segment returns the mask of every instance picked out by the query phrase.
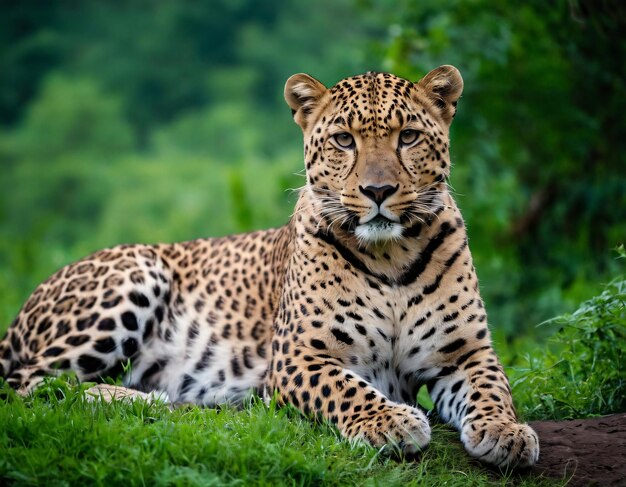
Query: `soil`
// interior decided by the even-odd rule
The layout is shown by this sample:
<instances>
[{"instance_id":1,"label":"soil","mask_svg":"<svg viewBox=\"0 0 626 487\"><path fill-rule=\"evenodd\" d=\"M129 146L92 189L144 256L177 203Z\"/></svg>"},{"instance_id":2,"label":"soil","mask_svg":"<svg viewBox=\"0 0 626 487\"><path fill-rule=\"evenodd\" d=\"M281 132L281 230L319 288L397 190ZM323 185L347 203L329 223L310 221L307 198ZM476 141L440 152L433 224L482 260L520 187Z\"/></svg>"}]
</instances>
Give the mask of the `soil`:
<instances>
[{"instance_id":1,"label":"soil","mask_svg":"<svg viewBox=\"0 0 626 487\"><path fill-rule=\"evenodd\" d=\"M539 463L530 471L535 475L542 475L565 480L569 479L567 487L598 486L626 486L626 413L603 417L581 420L559 421L539 421L529 423L539 435L541 449Z\"/></svg>"}]
</instances>

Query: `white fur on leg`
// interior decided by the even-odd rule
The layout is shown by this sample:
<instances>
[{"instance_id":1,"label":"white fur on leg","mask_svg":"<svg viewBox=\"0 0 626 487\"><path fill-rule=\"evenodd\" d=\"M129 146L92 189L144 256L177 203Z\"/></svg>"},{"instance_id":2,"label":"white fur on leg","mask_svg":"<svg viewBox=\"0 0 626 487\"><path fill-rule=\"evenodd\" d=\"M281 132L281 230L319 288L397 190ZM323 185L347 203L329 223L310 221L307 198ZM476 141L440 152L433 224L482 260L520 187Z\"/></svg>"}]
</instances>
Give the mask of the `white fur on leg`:
<instances>
[{"instance_id":1,"label":"white fur on leg","mask_svg":"<svg viewBox=\"0 0 626 487\"><path fill-rule=\"evenodd\" d=\"M99 399L109 402L120 400L126 400L133 401L140 399L152 403L159 401L170 402L167 393L162 391L153 391L146 393L137 390L124 387L107 384L99 384L90 388L86 392L86 397L87 401L92 402Z\"/></svg>"}]
</instances>

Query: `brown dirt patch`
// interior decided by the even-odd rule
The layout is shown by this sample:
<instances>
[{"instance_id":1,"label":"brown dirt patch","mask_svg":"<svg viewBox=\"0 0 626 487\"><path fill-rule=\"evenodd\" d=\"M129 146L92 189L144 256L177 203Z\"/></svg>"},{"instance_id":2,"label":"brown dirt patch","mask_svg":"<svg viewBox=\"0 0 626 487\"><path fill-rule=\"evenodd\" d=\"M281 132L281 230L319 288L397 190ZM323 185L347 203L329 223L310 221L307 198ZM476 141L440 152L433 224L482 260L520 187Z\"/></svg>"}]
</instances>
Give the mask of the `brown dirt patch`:
<instances>
[{"instance_id":1,"label":"brown dirt patch","mask_svg":"<svg viewBox=\"0 0 626 487\"><path fill-rule=\"evenodd\" d=\"M567 484L568 487L578 487L594 485L601 486L626 486L626 413L597 418L565 421L541 421L529 423L539 435L541 452L538 464L532 469L532 473L566 480L572 478Z\"/></svg>"}]
</instances>

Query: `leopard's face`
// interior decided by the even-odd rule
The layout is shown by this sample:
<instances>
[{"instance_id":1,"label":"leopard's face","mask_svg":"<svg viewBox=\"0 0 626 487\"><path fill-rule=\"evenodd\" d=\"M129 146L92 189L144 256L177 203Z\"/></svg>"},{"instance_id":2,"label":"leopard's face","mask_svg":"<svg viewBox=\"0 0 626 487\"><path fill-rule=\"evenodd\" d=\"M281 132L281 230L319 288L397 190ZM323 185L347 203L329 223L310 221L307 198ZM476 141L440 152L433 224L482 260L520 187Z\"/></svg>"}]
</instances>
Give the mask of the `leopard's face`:
<instances>
[{"instance_id":1,"label":"leopard's face","mask_svg":"<svg viewBox=\"0 0 626 487\"><path fill-rule=\"evenodd\" d=\"M462 88L462 80L455 67L445 66L433 71L417 84L385 73L371 73L346 79L329 89L307 75L295 75L288 81L285 91L286 97L304 134L307 187L319 215L331 231L352 234L364 245L383 243L400 239L410 233L410 228L428 218L441 204L439 196L450 170L448 131Z\"/></svg>"}]
</instances>

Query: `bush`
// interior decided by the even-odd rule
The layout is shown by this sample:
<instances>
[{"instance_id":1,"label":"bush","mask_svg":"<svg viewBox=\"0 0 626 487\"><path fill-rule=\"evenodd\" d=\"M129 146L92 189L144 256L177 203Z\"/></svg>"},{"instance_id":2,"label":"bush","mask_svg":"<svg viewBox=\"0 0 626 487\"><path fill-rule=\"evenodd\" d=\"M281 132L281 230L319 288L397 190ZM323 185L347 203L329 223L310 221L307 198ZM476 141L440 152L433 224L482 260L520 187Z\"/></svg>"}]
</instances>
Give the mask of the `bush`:
<instances>
[{"instance_id":1,"label":"bush","mask_svg":"<svg viewBox=\"0 0 626 487\"><path fill-rule=\"evenodd\" d=\"M543 326L559 326L558 331L550 340L548 349L529 353L525 358L527 368L514 370L512 374L514 394L521 404L521 412L526 418L559 419L578 418L626 411L626 275L621 275L605 286L602 293L582 303L575 312L559 316L545 322ZM619 250L622 258L626 257L623 245Z\"/></svg>"}]
</instances>

